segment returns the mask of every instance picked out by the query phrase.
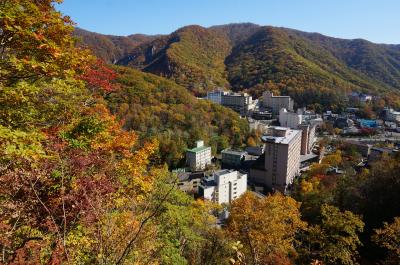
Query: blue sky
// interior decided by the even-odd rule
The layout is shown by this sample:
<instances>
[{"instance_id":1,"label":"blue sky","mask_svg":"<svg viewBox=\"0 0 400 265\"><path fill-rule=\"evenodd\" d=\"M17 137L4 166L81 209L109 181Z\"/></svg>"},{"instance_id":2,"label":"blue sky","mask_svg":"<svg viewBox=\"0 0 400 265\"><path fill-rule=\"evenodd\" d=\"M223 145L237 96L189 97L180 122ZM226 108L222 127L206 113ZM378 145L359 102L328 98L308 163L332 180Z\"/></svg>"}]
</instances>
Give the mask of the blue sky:
<instances>
[{"instance_id":1,"label":"blue sky","mask_svg":"<svg viewBox=\"0 0 400 265\"><path fill-rule=\"evenodd\" d=\"M186 25L196 24L206 26L240 22L250 22L262 25L282 26L312 32L318 32L326 35L343 38L362 38L379 43L389 43L400 44L400 0L64 0L63 4L56 6L58 10L71 17L79 27L92 31L105 34L122 35L127 35L135 33L154 34L166 34Z\"/></svg>"}]
</instances>

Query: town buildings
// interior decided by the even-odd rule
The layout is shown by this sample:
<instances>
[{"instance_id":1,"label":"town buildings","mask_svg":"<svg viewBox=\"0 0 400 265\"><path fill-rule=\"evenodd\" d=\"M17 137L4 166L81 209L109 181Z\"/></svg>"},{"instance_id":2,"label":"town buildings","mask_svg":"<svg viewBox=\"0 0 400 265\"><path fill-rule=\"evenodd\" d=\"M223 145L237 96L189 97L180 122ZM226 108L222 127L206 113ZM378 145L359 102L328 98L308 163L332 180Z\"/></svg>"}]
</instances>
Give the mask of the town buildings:
<instances>
[{"instance_id":1,"label":"town buildings","mask_svg":"<svg viewBox=\"0 0 400 265\"><path fill-rule=\"evenodd\" d=\"M261 156L264 152L264 150L265 146L263 145L259 145L261 146L247 146L245 149L245 150L249 155L256 156Z\"/></svg>"},{"instance_id":2,"label":"town buildings","mask_svg":"<svg viewBox=\"0 0 400 265\"><path fill-rule=\"evenodd\" d=\"M368 159L369 162L373 162L382 159L382 155L388 155L386 156L398 154L397 153L399 152L398 149L381 147L373 147L375 146L371 147L370 153Z\"/></svg>"},{"instance_id":3,"label":"town buildings","mask_svg":"<svg viewBox=\"0 0 400 265\"><path fill-rule=\"evenodd\" d=\"M263 111L257 110L259 111L253 111L251 117L256 120L271 120L272 118L272 113L268 111Z\"/></svg>"},{"instance_id":4,"label":"town buildings","mask_svg":"<svg viewBox=\"0 0 400 265\"><path fill-rule=\"evenodd\" d=\"M279 114L279 111L283 108L287 109L289 111L293 111L293 109L294 101L288 96L274 96L272 92L266 90L263 94L263 106L272 110L273 114Z\"/></svg>"},{"instance_id":5,"label":"town buildings","mask_svg":"<svg viewBox=\"0 0 400 265\"><path fill-rule=\"evenodd\" d=\"M354 102L360 102L365 103L371 101L372 101L372 95L370 95L362 93L356 92L352 92L349 96L350 100L352 100Z\"/></svg>"},{"instance_id":6,"label":"town buildings","mask_svg":"<svg viewBox=\"0 0 400 265\"><path fill-rule=\"evenodd\" d=\"M318 123L313 123L313 118L318 118L317 116L307 113L304 109L300 109L296 112L290 112L283 108L279 111L279 122L281 126L293 129L298 129L302 131L301 150L301 155L306 155L311 153L315 140L315 135L316 127ZM305 114L303 117L303 113Z\"/></svg>"},{"instance_id":7,"label":"town buildings","mask_svg":"<svg viewBox=\"0 0 400 265\"><path fill-rule=\"evenodd\" d=\"M322 126L323 120L320 114L316 114L315 112L310 110L306 110L306 108L298 108L296 113L302 116L302 122L306 122L314 124L321 124Z\"/></svg>"},{"instance_id":8,"label":"town buildings","mask_svg":"<svg viewBox=\"0 0 400 265\"><path fill-rule=\"evenodd\" d=\"M334 122L333 126L337 128L343 129L345 128L349 128L354 126L354 121L346 117L338 117Z\"/></svg>"},{"instance_id":9,"label":"town buildings","mask_svg":"<svg viewBox=\"0 0 400 265\"><path fill-rule=\"evenodd\" d=\"M279 122L281 126L291 128L296 128L302 123L303 119L302 114L298 114L297 112L288 112L286 108L282 108L279 112Z\"/></svg>"},{"instance_id":10,"label":"town buildings","mask_svg":"<svg viewBox=\"0 0 400 265\"><path fill-rule=\"evenodd\" d=\"M182 191L188 193L197 194L198 190L201 180L205 176L204 172L180 172L182 173L178 173L178 180L179 180L178 184L178 188Z\"/></svg>"},{"instance_id":11,"label":"town buildings","mask_svg":"<svg viewBox=\"0 0 400 265\"><path fill-rule=\"evenodd\" d=\"M399 111L395 111L392 109L385 109L385 120L395 122L400 122L400 113Z\"/></svg>"},{"instance_id":12,"label":"town buildings","mask_svg":"<svg viewBox=\"0 0 400 265\"><path fill-rule=\"evenodd\" d=\"M246 115L248 111L254 107L253 101L251 96L246 93L236 93L230 92L232 93L228 93L221 95L221 104L234 110L242 115Z\"/></svg>"},{"instance_id":13,"label":"town buildings","mask_svg":"<svg viewBox=\"0 0 400 265\"><path fill-rule=\"evenodd\" d=\"M227 169L214 172L211 176L206 177L202 179L199 189L199 195L208 200L215 202L219 204L228 204L246 192L247 188L247 175L234 170L225 170Z\"/></svg>"},{"instance_id":14,"label":"town buildings","mask_svg":"<svg viewBox=\"0 0 400 265\"><path fill-rule=\"evenodd\" d=\"M226 149L221 152L222 160L221 158L222 164L222 166L226 166L239 167L245 159L245 157L247 153L244 151L234 150L230 149Z\"/></svg>"},{"instance_id":15,"label":"town buildings","mask_svg":"<svg viewBox=\"0 0 400 265\"><path fill-rule=\"evenodd\" d=\"M186 162L187 166L189 166L191 170L195 171L197 170L201 170L205 169L207 165L211 164L211 147L208 147L204 146L204 142L202 141L197 141L196 143L196 147L192 149L188 149L186 152Z\"/></svg>"},{"instance_id":16,"label":"town buildings","mask_svg":"<svg viewBox=\"0 0 400 265\"><path fill-rule=\"evenodd\" d=\"M302 131L301 144L301 155L306 155L311 154L313 147L314 147L315 139L316 125L303 123L305 124L301 124L297 127Z\"/></svg>"},{"instance_id":17,"label":"town buildings","mask_svg":"<svg viewBox=\"0 0 400 265\"><path fill-rule=\"evenodd\" d=\"M357 141L352 140L349 140L345 141L346 144L353 148L364 157L366 157L368 158L371 152L371 148L374 146L371 144L365 143Z\"/></svg>"},{"instance_id":18,"label":"town buildings","mask_svg":"<svg viewBox=\"0 0 400 265\"><path fill-rule=\"evenodd\" d=\"M207 92L207 97L205 98L213 102L218 104L222 104L222 96L228 94L228 92L221 90L217 90L213 91Z\"/></svg>"},{"instance_id":19,"label":"town buildings","mask_svg":"<svg viewBox=\"0 0 400 265\"><path fill-rule=\"evenodd\" d=\"M275 127L273 130L272 135L268 136L263 136L262 139L265 145L265 153L258 159L250 170L250 180L255 183L263 185L285 192L288 185L292 184L295 177L299 172L301 147L302 131L281 127Z\"/></svg>"}]
</instances>

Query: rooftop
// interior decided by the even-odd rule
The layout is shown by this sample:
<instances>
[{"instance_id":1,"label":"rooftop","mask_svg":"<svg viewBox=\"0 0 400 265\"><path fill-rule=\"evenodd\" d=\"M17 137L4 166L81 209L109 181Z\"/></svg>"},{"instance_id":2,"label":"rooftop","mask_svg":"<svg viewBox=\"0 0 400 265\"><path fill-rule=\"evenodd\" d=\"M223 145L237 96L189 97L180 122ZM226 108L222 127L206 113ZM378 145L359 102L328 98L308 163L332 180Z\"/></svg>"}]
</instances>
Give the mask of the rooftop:
<instances>
[{"instance_id":1,"label":"rooftop","mask_svg":"<svg viewBox=\"0 0 400 265\"><path fill-rule=\"evenodd\" d=\"M238 171L230 169L223 169L221 170L216 171L212 174L214 174L214 176L221 176L229 173L236 172L237 172L239 176L241 174Z\"/></svg>"},{"instance_id":2,"label":"rooftop","mask_svg":"<svg viewBox=\"0 0 400 265\"><path fill-rule=\"evenodd\" d=\"M220 153L223 153L235 155L244 155L248 152L241 150L225 149Z\"/></svg>"},{"instance_id":3,"label":"rooftop","mask_svg":"<svg viewBox=\"0 0 400 265\"><path fill-rule=\"evenodd\" d=\"M187 149L187 152L191 152L195 153L203 151L212 147L202 146L200 147L196 147L191 149Z\"/></svg>"},{"instance_id":4,"label":"rooftop","mask_svg":"<svg viewBox=\"0 0 400 265\"><path fill-rule=\"evenodd\" d=\"M272 95L273 98L290 98L290 96L278 96Z\"/></svg>"},{"instance_id":5,"label":"rooftop","mask_svg":"<svg viewBox=\"0 0 400 265\"><path fill-rule=\"evenodd\" d=\"M266 94L271 96L269 97L276 98L290 98L290 96L285 96L279 95L277 96L272 93L273 92L268 91L266 91L271 93L266 93Z\"/></svg>"},{"instance_id":6,"label":"rooftop","mask_svg":"<svg viewBox=\"0 0 400 265\"><path fill-rule=\"evenodd\" d=\"M286 131L289 129L287 127L277 126L273 127L274 130L281 131Z\"/></svg>"},{"instance_id":7,"label":"rooftop","mask_svg":"<svg viewBox=\"0 0 400 265\"><path fill-rule=\"evenodd\" d=\"M186 173L182 173L178 174L178 178L180 182L189 181L193 180L194 179L200 179L204 177L205 175L205 173L203 172L193 172L195 173L188 172L184 172Z\"/></svg>"},{"instance_id":8,"label":"rooftop","mask_svg":"<svg viewBox=\"0 0 400 265\"><path fill-rule=\"evenodd\" d=\"M302 132L299 130L295 130L283 127L274 127L274 130L277 131L286 131L285 136L270 136L272 135L263 136L262 139L265 142L270 142L282 144L289 144L295 137L297 135Z\"/></svg>"},{"instance_id":9,"label":"rooftop","mask_svg":"<svg viewBox=\"0 0 400 265\"><path fill-rule=\"evenodd\" d=\"M211 94L216 93L214 94L221 93L230 93L227 91L225 91L221 89L217 89L219 90L209 91L208 90L207 94Z\"/></svg>"},{"instance_id":10,"label":"rooftop","mask_svg":"<svg viewBox=\"0 0 400 265\"><path fill-rule=\"evenodd\" d=\"M319 156L313 153L309 153L311 154L301 155L300 156L300 163L302 163L309 160L315 159L315 158Z\"/></svg>"},{"instance_id":11,"label":"rooftop","mask_svg":"<svg viewBox=\"0 0 400 265\"><path fill-rule=\"evenodd\" d=\"M226 175L224 174L234 173L232 172L236 173L236 176L239 180L243 175L247 175L240 172L240 171L229 169L223 169L221 170L216 171L211 175L209 175L203 178L202 181L201 181L204 186L216 186L218 185L217 180L221 176Z\"/></svg>"},{"instance_id":12,"label":"rooftop","mask_svg":"<svg viewBox=\"0 0 400 265\"><path fill-rule=\"evenodd\" d=\"M239 93L231 92L226 94L223 96L228 96L243 97L249 97L249 94L245 93Z\"/></svg>"}]
</instances>

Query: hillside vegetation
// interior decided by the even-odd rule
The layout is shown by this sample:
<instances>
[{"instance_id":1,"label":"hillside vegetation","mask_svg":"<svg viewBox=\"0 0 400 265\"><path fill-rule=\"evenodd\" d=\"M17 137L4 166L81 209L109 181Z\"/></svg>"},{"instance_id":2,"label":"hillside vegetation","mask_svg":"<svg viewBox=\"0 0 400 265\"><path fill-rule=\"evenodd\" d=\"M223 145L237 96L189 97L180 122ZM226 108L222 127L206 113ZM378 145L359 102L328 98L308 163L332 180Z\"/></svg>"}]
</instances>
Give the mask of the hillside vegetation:
<instances>
[{"instance_id":1,"label":"hillside vegetation","mask_svg":"<svg viewBox=\"0 0 400 265\"><path fill-rule=\"evenodd\" d=\"M105 35L84 30L79 28L75 28L73 35L80 40L80 44L87 47L91 49L97 57L103 60L108 63L116 63L118 59L127 55L135 47L141 44L154 39L159 36L152 36L140 34L135 34L127 36L121 36Z\"/></svg>"},{"instance_id":2,"label":"hillside vegetation","mask_svg":"<svg viewBox=\"0 0 400 265\"><path fill-rule=\"evenodd\" d=\"M123 120L125 129L136 131L142 139L157 138L160 143L160 160L174 167L184 165L184 150L189 147L193 147L195 140L201 139L212 146L214 151L219 151L231 145L236 146L242 145L249 133L247 121L239 118L238 114L231 110L205 100L196 99L193 95L184 88L169 80L149 73L144 73L134 69L119 66L114 68L119 75L117 82L121 88L107 97L110 107L119 119Z\"/></svg>"},{"instance_id":3,"label":"hillside vegetation","mask_svg":"<svg viewBox=\"0 0 400 265\"><path fill-rule=\"evenodd\" d=\"M378 80L373 79L349 67L343 62L336 58L332 53L307 39L292 33L292 31L270 27L264 27L259 30L247 40L234 48L231 54L226 60L229 80L234 90L249 89L259 95L264 88L276 90L294 97L295 101L304 106L316 103L323 105L330 106L340 103L347 93L353 90L361 90L375 93L389 91L394 88ZM261 91L256 91L261 87Z\"/></svg>"},{"instance_id":4,"label":"hillside vegetation","mask_svg":"<svg viewBox=\"0 0 400 265\"><path fill-rule=\"evenodd\" d=\"M299 264L400 264L399 246L400 230L400 156L383 155L381 159L360 171L354 169L361 157L356 150L339 142L332 142L336 151L325 156L320 163L311 164L309 172L293 184L292 197L275 192L264 197L251 192L244 193L229 205L230 214L224 226L217 222L217 214L223 207L207 200L196 199L180 190L177 176L168 170L162 160L178 161L175 151L186 146L187 139L203 137L217 149L229 144L240 145L248 127L234 112L206 101L198 100L183 87L170 80L129 68L117 66L112 70L88 51L75 46L72 21L54 9L59 0L4 0L0 6L0 50L2 55L0 77L0 264L138 264L249 265L272 264L280 265ZM329 174L328 169L334 167L344 169L343 175Z\"/></svg>"},{"instance_id":5,"label":"hillside vegetation","mask_svg":"<svg viewBox=\"0 0 400 265\"><path fill-rule=\"evenodd\" d=\"M267 88L293 96L299 105L319 104L325 106L334 106L342 104L344 96L351 91L362 91L380 96L393 105L400 105L399 95L400 83L400 45L375 44L361 39L348 40L329 37L315 33L308 33L290 29L273 27L263 27L249 23L216 26L207 28L199 26L190 26L182 28L169 35L157 37L151 41L139 44L124 56L120 57L117 63L169 78L197 94L204 95L206 91L222 86L230 87L235 90L247 90L257 97Z\"/></svg>"},{"instance_id":6,"label":"hillside vegetation","mask_svg":"<svg viewBox=\"0 0 400 265\"><path fill-rule=\"evenodd\" d=\"M118 64L126 65L140 69L170 78L177 83L186 87L192 91L200 94L217 86L226 86L227 82L225 72L224 59L229 53L230 49L230 45L227 39L213 31L208 30L199 26L189 26L178 30L170 35L162 37L151 42L141 45L133 50L129 55L118 61Z\"/></svg>"}]
</instances>

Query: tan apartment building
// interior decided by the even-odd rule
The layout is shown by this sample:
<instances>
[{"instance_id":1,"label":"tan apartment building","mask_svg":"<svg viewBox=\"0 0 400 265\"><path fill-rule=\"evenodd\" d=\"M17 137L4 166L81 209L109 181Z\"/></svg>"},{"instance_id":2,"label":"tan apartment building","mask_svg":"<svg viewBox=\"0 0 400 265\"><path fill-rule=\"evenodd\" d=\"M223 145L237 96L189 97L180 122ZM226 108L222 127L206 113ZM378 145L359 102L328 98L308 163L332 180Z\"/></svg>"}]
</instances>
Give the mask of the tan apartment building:
<instances>
[{"instance_id":1,"label":"tan apartment building","mask_svg":"<svg viewBox=\"0 0 400 265\"><path fill-rule=\"evenodd\" d=\"M261 137L265 145L265 150L263 154L250 170L250 178L252 182L285 192L288 185L292 184L295 177L299 172L302 131L281 127L274 127L273 130L272 135Z\"/></svg>"},{"instance_id":2,"label":"tan apartment building","mask_svg":"<svg viewBox=\"0 0 400 265\"><path fill-rule=\"evenodd\" d=\"M302 133L301 150L301 155L306 155L311 153L314 146L315 140L316 125L308 124L300 124L298 128L301 129Z\"/></svg>"},{"instance_id":3,"label":"tan apartment building","mask_svg":"<svg viewBox=\"0 0 400 265\"><path fill-rule=\"evenodd\" d=\"M263 106L272 109L273 114L279 114L279 111L283 108L284 108L288 111L292 112L293 110L294 101L288 96L274 96L272 92L270 91L265 91L263 94Z\"/></svg>"},{"instance_id":4,"label":"tan apartment building","mask_svg":"<svg viewBox=\"0 0 400 265\"><path fill-rule=\"evenodd\" d=\"M230 92L232 93L223 94L221 97L221 104L234 110L242 115L245 115L253 106L253 101L251 96L246 93L234 93Z\"/></svg>"}]
</instances>

